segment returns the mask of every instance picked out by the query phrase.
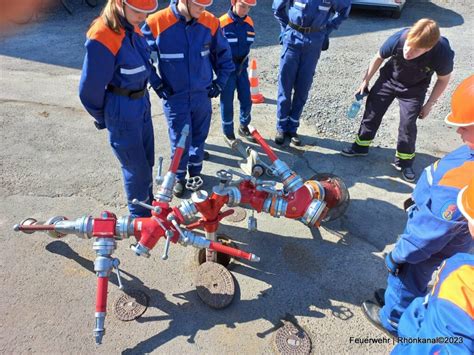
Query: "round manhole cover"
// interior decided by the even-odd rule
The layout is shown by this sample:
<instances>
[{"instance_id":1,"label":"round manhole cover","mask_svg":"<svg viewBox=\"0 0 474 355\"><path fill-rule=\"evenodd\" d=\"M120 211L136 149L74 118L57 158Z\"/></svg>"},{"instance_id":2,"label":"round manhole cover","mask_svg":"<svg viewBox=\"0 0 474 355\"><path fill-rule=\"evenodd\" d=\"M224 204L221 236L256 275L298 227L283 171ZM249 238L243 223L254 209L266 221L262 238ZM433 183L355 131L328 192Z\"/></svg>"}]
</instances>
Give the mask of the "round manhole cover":
<instances>
[{"instance_id":1,"label":"round manhole cover","mask_svg":"<svg viewBox=\"0 0 474 355\"><path fill-rule=\"evenodd\" d=\"M299 329L293 324L291 322L283 321L284 325L276 331L274 339L274 343L276 350L279 354L299 354L310 354L311 350L311 341L309 337L303 330Z\"/></svg>"},{"instance_id":2,"label":"round manhole cover","mask_svg":"<svg viewBox=\"0 0 474 355\"><path fill-rule=\"evenodd\" d=\"M243 221L246 217L246 211L244 208L238 207L232 207L232 208L234 211L234 213L224 218L228 221L231 222L238 222ZM223 211L226 211L230 208L228 208Z\"/></svg>"},{"instance_id":3,"label":"round manhole cover","mask_svg":"<svg viewBox=\"0 0 474 355\"><path fill-rule=\"evenodd\" d=\"M138 290L131 290L124 294L123 294L115 300L113 308L114 313L116 317L120 320L125 321L129 321L134 320L138 318L146 311L148 304L148 298L146 294L142 291Z\"/></svg>"},{"instance_id":4,"label":"round manhole cover","mask_svg":"<svg viewBox=\"0 0 474 355\"><path fill-rule=\"evenodd\" d=\"M205 262L198 267L196 281L196 288L198 295L204 303L213 308L219 309L224 308L232 302L235 292L235 287L234 280L231 273L223 266L217 263L211 262Z\"/></svg>"}]
</instances>

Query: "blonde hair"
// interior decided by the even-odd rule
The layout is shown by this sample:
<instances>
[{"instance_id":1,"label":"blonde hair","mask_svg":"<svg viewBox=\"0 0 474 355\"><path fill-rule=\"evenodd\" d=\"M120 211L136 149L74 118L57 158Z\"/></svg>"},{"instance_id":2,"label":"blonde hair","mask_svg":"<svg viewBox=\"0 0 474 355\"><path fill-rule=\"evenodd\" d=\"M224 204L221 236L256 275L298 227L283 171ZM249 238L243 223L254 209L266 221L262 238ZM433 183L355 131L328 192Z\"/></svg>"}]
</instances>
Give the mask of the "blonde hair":
<instances>
[{"instance_id":1,"label":"blonde hair","mask_svg":"<svg viewBox=\"0 0 474 355\"><path fill-rule=\"evenodd\" d=\"M100 16L92 22L91 27L100 17L107 27L108 27L113 31L118 34L120 34L123 27L119 18L121 14L119 7L117 5L117 0L108 0L106 4L102 10Z\"/></svg>"},{"instance_id":2,"label":"blonde hair","mask_svg":"<svg viewBox=\"0 0 474 355\"><path fill-rule=\"evenodd\" d=\"M417 48L421 48L428 49L434 47L440 38L440 32L438 24L432 19L425 18L417 21L410 29L407 36L407 42L412 46Z\"/></svg>"}]
</instances>

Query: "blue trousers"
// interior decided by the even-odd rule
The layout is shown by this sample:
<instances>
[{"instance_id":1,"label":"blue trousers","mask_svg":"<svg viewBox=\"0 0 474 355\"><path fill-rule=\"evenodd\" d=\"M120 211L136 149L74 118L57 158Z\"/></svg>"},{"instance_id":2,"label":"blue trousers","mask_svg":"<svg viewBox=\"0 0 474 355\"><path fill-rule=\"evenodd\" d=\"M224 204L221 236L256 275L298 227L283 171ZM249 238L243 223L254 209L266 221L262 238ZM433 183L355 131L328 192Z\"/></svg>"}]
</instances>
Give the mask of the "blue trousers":
<instances>
[{"instance_id":1,"label":"blue trousers","mask_svg":"<svg viewBox=\"0 0 474 355\"><path fill-rule=\"evenodd\" d=\"M287 43L283 43L280 65L277 106L277 130L281 132L293 133L297 131L301 114L306 103L315 72L316 66L320 56L323 37L321 41L317 41L312 43L298 46Z\"/></svg>"},{"instance_id":2,"label":"blue trousers","mask_svg":"<svg viewBox=\"0 0 474 355\"><path fill-rule=\"evenodd\" d=\"M200 174L202 169L204 150L204 144L209 132L212 111L211 100L207 95L207 92L201 92L188 95L181 95L178 97L173 97L168 100L163 100L163 107L168 125L168 131L171 147L171 155L173 158L175 150L180 138L183 127L189 123L190 131L177 173L177 178L181 180L185 179L187 171L191 177Z\"/></svg>"},{"instance_id":3,"label":"blue trousers","mask_svg":"<svg viewBox=\"0 0 474 355\"><path fill-rule=\"evenodd\" d=\"M127 196L128 204L128 208L132 217L147 217L151 215L150 210L137 205L134 205L130 202L135 198L143 202L150 203L153 199L153 182L152 171L154 163L154 134L150 111L148 106L144 117L140 119L129 120L113 119L106 119L106 124L109 134L109 142L115 155L118 159L121 165L125 191Z\"/></svg>"},{"instance_id":4,"label":"blue trousers","mask_svg":"<svg viewBox=\"0 0 474 355\"><path fill-rule=\"evenodd\" d=\"M441 263L443 259L439 258L431 258L417 264L410 264L406 263L401 266L401 270L397 276L389 274L387 282L387 288L384 297L385 301L385 305L380 311L380 318L384 327L389 331L396 336L401 315L409 305L416 297L426 296L428 283L430 282L433 273Z\"/></svg>"},{"instance_id":5,"label":"blue trousers","mask_svg":"<svg viewBox=\"0 0 474 355\"><path fill-rule=\"evenodd\" d=\"M251 119L251 109L252 105L250 89L250 84L247 70L243 70L238 76L236 71L232 72L227 82L227 83L220 96L220 104L222 124L222 130L225 135L229 135L234 133L233 114L233 109L234 93L237 89L237 94L240 105L240 114L239 118L241 126L249 126Z\"/></svg>"}]
</instances>

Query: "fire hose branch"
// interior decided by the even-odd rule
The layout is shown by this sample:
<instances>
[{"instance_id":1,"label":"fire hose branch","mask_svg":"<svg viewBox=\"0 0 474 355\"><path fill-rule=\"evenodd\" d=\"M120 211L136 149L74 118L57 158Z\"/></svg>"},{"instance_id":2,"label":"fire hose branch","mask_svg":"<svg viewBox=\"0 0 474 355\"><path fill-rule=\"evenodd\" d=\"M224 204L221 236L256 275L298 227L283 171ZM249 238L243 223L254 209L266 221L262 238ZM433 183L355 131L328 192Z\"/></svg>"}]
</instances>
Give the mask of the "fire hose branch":
<instances>
[{"instance_id":1,"label":"fire hose branch","mask_svg":"<svg viewBox=\"0 0 474 355\"><path fill-rule=\"evenodd\" d=\"M272 162L276 161L278 159L277 155L276 155L268 144L260 134L253 126L249 125L248 127L250 132L255 139L262 148Z\"/></svg>"},{"instance_id":2,"label":"fire hose branch","mask_svg":"<svg viewBox=\"0 0 474 355\"><path fill-rule=\"evenodd\" d=\"M96 303L95 322L94 335L97 346L102 343L102 339L105 332L105 321L107 304L108 282L108 277L97 277Z\"/></svg>"},{"instance_id":3,"label":"fire hose branch","mask_svg":"<svg viewBox=\"0 0 474 355\"><path fill-rule=\"evenodd\" d=\"M217 242L212 242L211 240L210 244L209 249L218 252L227 254L236 258L239 258L248 260L254 262L259 262L260 258L254 254L245 252L228 246L226 246L221 243Z\"/></svg>"},{"instance_id":4,"label":"fire hose branch","mask_svg":"<svg viewBox=\"0 0 474 355\"><path fill-rule=\"evenodd\" d=\"M249 130L253 136L265 152L272 162L272 170L281 180L283 184L286 191L290 192L294 192L297 190L303 185L303 181L301 177L290 169L287 164L280 160L260 134L253 126L249 126Z\"/></svg>"},{"instance_id":5,"label":"fire hose branch","mask_svg":"<svg viewBox=\"0 0 474 355\"><path fill-rule=\"evenodd\" d=\"M179 238L179 243L185 246L190 245L197 248L202 249L207 249L213 251L218 252L232 256L232 257L245 259L254 262L260 261L259 257L251 253L246 252L232 247L226 246L219 242L211 241L188 230L182 230L180 240Z\"/></svg>"},{"instance_id":6,"label":"fire hose branch","mask_svg":"<svg viewBox=\"0 0 474 355\"><path fill-rule=\"evenodd\" d=\"M187 137L189 134L189 125L185 125L182 130L180 139L174 153L173 157L169 170L170 173L176 174L180 162L186 145L186 141Z\"/></svg>"},{"instance_id":7,"label":"fire hose branch","mask_svg":"<svg viewBox=\"0 0 474 355\"><path fill-rule=\"evenodd\" d=\"M95 250L97 256L94 262L94 270L97 276L96 302L95 315L95 327L93 332L95 338L96 344L101 344L105 331L105 321L107 304L108 282L112 269L115 268L117 272L118 281L121 289L122 285L118 265L119 267L120 262L117 258L113 258L112 255L116 248L117 244L113 236L108 237L97 237L93 245L93 249Z\"/></svg>"},{"instance_id":8,"label":"fire hose branch","mask_svg":"<svg viewBox=\"0 0 474 355\"><path fill-rule=\"evenodd\" d=\"M178 169L184 150L185 150L187 137L189 134L189 125L185 125L182 130L180 139L176 148L173 155L173 158L168 171L164 177L159 176L157 179L161 183L155 196L155 200L162 202L170 202L173 196L172 192L176 179L176 173ZM160 166L159 173L161 176L161 161Z\"/></svg>"}]
</instances>

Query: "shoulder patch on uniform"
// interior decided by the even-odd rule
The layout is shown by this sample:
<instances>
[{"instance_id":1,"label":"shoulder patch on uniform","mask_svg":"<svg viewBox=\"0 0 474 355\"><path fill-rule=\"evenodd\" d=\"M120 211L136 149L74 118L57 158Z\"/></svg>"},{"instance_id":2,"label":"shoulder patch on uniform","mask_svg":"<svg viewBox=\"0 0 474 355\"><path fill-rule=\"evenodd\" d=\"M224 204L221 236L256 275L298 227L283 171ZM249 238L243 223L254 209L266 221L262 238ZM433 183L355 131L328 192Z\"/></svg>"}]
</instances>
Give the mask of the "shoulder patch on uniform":
<instances>
[{"instance_id":1,"label":"shoulder patch on uniform","mask_svg":"<svg viewBox=\"0 0 474 355\"><path fill-rule=\"evenodd\" d=\"M474 161L466 161L461 165L457 167L446 172L437 185L453 187L460 189L464 188L470 181L474 175Z\"/></svg>"},{"instance_id":2,"label":"shoulder patch on uniform","mask_svg":"<svg viewBox=\"0 0 474 355\"><path fill-rule=\"evenodd\" d=\"M233 23L234 22L232 18L227 14L223 14L219 19L221 28L222 27L223 28L228 25Z\"/></svg>"},{"instance_id":3,"label":"shoulder patch on uniform","mask_svg":"<svg viewBox=\"0 0 474 355\"><path fill-rule=\"evenodd\" d=\"M172 11L170 7L159 11L151 15L147 18L146 22L150 29L154 37L157 38L159 34L163 32L170 27L175 24L178 20Z\"/></svg>"},{"instance_id":4,"label":"shoulder patch on uniform","mask_svg":"<svg viewBox=\"0 0 474 355\"><path fill-rule=\"evenodd\" d=\"M442 206L440 214L443 219L448 221L455 220L460 216L460 213L457 206L456 200L451 200L447 202Z\"/></svg>"},{"instance_id":5,"label":"shoulder patch on uniform","mask_svg":"<svg viewBox=\"0 0 474 355\"><path fill-rule=\"evenodd\" d=\"M214 36L220 24L219 21L214 15L207 11L203 11L197 22L208 28L211 30L211 35Z\"/></svg>"},{"instance_id":6,"label":"shoulder patch on uniform","mask_svg":"<svg viewBox=\"0 0 474 355\"><path fill-rule=\"evenodd\" d=\"M123 39L125 36L124 31L118 34L105 25L103 20L99 16L90 28L87 33L87 38L99 42L111 51L114 56L117 54L121 46Z\"/></svg>"},{"instance_id":7,"label":"shoulder patch on uniform","mask_svg":"<svg viewBox=\"0 0 474 355\"><path fill-rule=\"evenodd\" d=\"M247 16L244 21L245 22L249 24L250 26L254 27L254 23L252 19L251 20L250 16Z\"/></svg>"}]
</instances>

